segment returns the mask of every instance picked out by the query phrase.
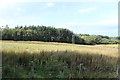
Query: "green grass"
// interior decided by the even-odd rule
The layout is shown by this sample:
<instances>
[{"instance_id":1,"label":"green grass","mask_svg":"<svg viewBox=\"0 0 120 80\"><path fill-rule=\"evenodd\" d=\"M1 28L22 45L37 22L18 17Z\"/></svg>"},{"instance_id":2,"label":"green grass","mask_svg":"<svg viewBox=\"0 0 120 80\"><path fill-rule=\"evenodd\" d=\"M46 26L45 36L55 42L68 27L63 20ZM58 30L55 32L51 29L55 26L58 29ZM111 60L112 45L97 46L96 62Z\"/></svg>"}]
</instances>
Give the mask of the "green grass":
<instances>
[{"instance_id":1,"label":"green grass","mask_svg":"<svg viewBox=\"0 0 120 80\"><path fill-rule=\"evenodd\" d=\"M33 76L36 78L80 78L114 78L117 76L116 73L116 68L118 56L117 50L118 46L116 45L81 45L62 43L47 42L27 41L2 41L2 45L3 61L3 68L2 66L3 74L3 78L30 78ZM34 63L34 72L31 69L33 65Z\"/></svg>"}]
</instances>

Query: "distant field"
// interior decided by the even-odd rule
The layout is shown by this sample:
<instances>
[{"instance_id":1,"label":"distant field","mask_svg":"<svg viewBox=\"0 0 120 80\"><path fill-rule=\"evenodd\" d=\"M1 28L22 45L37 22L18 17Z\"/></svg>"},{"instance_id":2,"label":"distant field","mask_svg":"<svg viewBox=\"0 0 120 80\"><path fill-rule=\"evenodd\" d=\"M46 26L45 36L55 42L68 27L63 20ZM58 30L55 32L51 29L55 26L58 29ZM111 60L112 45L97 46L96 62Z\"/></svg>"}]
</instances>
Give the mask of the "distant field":
<instances>
[{"instance_id":1,"label":"distant field","mask_svg":"<svg viewBox=\"0 0 120 80\"><path fill-rule=\"evenodd\" d=\"M117 44L109 45L81 45L73 44L61 43L51 42L47 42L31 41L2 41L2 49L5 50L12 50L20 52L21 50L21 52L24 51L33 52L48 51L67 51L65 50L70 51L74 51L82 53L98 54L101 54L113 57L117 57L118 55L118 46ZM0 43L1 45L1 41Z\"/></svg>"}]
</instances>

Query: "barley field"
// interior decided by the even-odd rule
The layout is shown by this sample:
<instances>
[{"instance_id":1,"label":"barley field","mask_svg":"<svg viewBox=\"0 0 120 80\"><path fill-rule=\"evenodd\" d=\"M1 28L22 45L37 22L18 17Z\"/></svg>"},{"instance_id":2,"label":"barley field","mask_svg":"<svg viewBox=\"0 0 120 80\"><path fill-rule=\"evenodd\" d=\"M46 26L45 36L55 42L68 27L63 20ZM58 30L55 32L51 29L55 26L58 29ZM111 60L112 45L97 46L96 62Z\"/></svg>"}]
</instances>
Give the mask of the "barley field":
<instances>
[{"instance_id":1,"label":"barley field","mask_svg":"<svg viewBox=\"0 0 120 80\"><path fill-rule=\"evenodd\" d=\"M13 50L17 52L21 52L20 51L22 52L27 51L32 53L33 52L48 51L67 51L65 50L70 51L72 51L85 53L100 54L113 57L117 57L118 55L118 46L117 44L109 45L80 45L74 44L60 43L50 42L46 42L30 41L2 41L2 49L5 50Z\"/></svg>"},{"instance_id":2,"label":"barley field","mask_svg":"<svg viewBox=\"0 0 120 80\"><path fill-rule=\"evenodd\" d=\"M16 78L32 78L30 77L39 78L116 78L116 68L118 57L118 46L117 44L111 45L84 45L72 44L64 43L48 42L28 41L1 41L0 44L3 47L0 49L2 52L3 57L2 55L3 68L2 66L3 74L3 78L11 78L9 77Z\"/></svg>"}]
</instances>

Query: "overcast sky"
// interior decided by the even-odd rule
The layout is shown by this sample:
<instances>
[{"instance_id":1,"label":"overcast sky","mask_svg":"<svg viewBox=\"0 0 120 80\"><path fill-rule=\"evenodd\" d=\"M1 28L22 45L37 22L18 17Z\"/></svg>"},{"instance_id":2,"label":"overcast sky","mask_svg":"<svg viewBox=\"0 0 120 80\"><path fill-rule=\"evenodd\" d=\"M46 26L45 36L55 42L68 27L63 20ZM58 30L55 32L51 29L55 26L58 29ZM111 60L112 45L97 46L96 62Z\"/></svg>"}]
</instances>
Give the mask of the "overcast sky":
<instances>
[{"instance_id":1,"label":"overcast sky","mask_svg":"<svg viewBox=\"0 0 120 80\"><path fill-rule=\"evenodd\" d=\"M90 34L96 34L111 36L117 36L118 34L118 1L112 0L96 0L98 1L90 0L81 0L77 1L77 0L66 1L67 2L60 1L58 0L58 2L53 0L51 1L53 2L49 2L46 0L44 2L41 0L31 0L28 2L27 0L26 2L21 0L21 1L19 0L15 2L14 0L0 0L0 26L9 25L9 27L14 27L17 25L39 25L52 26L58 28L65 28L69 29L75 33Z\"/></svg>"}]
</instances>

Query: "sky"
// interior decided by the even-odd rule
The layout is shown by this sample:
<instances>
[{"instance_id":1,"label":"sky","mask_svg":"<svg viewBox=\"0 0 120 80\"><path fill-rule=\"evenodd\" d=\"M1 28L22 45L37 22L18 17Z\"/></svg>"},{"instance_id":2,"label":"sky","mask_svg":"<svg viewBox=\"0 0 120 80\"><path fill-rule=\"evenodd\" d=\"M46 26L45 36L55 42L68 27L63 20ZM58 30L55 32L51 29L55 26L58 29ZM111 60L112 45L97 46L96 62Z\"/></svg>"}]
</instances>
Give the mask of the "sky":
<instances>
[{"instance_id":1,"label":"sky","mask_svg":"<svg viewBox=\"0 0 120 80\"><path fill-rule=\"evenodd\" d=\"M63 0L59 1L61 0L51 0L51 2L48 0L31 0L27 1L21 0L16 1L14 0L0 0L0 26L3 26L7 25L12 28L18 25L40 25L51 26L57 28L66 28L74 32L74 33L81 34L101 35L114 36L118 36L118 1L112 0L90 0L78 0L80 1L74 0L69 0L71 1L66 0L66 2Z\"/></svg>"}]
</instances>

